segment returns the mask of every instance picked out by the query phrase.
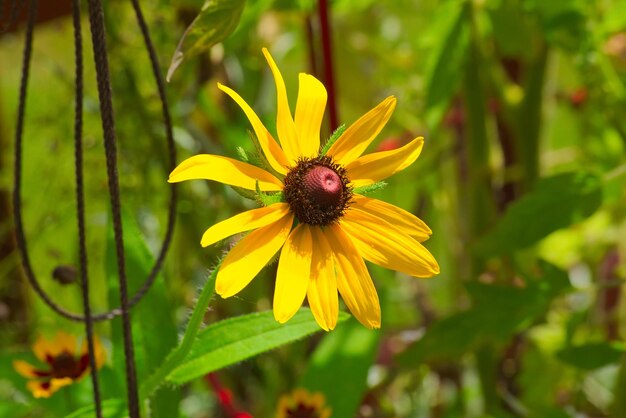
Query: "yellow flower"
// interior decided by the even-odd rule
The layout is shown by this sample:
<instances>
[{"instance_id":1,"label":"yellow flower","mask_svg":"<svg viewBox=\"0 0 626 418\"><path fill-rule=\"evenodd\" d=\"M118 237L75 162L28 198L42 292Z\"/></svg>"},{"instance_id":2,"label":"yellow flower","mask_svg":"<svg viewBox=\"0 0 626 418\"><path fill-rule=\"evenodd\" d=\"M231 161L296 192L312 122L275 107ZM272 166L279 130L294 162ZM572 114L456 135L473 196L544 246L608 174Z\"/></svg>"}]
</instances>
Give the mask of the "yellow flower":
<instances>
[{"instance_id":1,"label":"yellow flower","mask_svg":"<svg viewBox=\"0 0 626 418\"><path fill-rule=\"evenodd\" d=\"M15 370L23 376L33 380L28 380L27 387L36 398L47 398L62 387L69 385L79 380L89 372L89 362L86 339L83 343L80 354L77 354L77 342L74 336L58 331L54 340L50 341L40 337L33 346L33 352L38 359L47 366L43 368L39 368L21 360L14 360L13 365ZM105 351L96 337L94 341L95 356L97 368L101 367L105 359Z\"/></svg>"},{"instance_id":2,"label":"yellow flower","mask_svg":"<svg viewBox=\"0 0 626 418\"><path fill-rule=\"evenodd\" d=\"M280 146L248 104L233 90L218 83L218 87L240 106L249 119L265 159L266 169L222 156L202 154L186 159L170 174L169 183L193 179L206 179L276 197L279 202L244 212L214 225L205 232L201 240L201 246L208 246L234 234L254 230L242 239L225 257L217 274L216 292L225 298L235 295L250 283L262 268L280 251L272 311L277 321L284 323L294 315L306 297L316 320L323 329L330 330L335 327L338 315L338 291L354 316L368 328L380 328L380 307L377 293L363 259L415 277L430 277L439 273L439 266L428 250L420 243L429 238L431 231L425 223L410 213L388 203L359 194L359 188L377 183L406 168L416 160L423 146L423 137L418 137L399 149L362 155L387 122L395 108L396 98L389 97L348 127L323 155L320 150L320 129L327 98L325 87L314 77L303 73L299 74L299 90L294 119L290 110L283 78L269 52L262 49L275 79L277 98L277 128Z\"/></svg>"},{"instance_id":3,"label":"yellow flower","mask_svg":"<svg viewBox=\"0 0 626 418\"><path fill-rule=\"evenodd\" d=\"M325 406L325 400L323 394L318 392L310 393L304 389L296 389L288 395L282 396L279 402L277 414L277 418L327 418L331 417L331 409Z\"/></svg>"}]
</instances>

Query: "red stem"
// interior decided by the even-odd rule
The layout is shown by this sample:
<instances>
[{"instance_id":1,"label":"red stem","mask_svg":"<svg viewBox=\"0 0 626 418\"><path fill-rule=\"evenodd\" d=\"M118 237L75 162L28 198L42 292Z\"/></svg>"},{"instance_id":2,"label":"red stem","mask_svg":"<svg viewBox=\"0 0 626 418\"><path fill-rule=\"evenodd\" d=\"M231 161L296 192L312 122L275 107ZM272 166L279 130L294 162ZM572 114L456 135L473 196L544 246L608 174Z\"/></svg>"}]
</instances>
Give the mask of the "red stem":
<instances>
[{"instance_id":1,"label":"red stem","mask_svg":"<svg viewBox=\"0 0 626 418\"><path fill-rule=\"evenodd\" d=\"M329 10L327 0L318 0L318 6L322 43L322 49L324 61L324 77L328 95L328 108L330 120L330 126L332 132L338 127L338 114L337 109L332 56L332 50L331 31L329 23Z\"/></svg>"},{"instance_id":2,"label":"red stem","mask_svg":"<svg viewBox=\"0 0 626 418\"><path fill-rule=\"evenodd\" d=\"M210 373L205 376L206 383L207 382L216 395L219 403L222 409L228 418L253 418L252 415L237 409L234 403L232 394L230 390L222 386L216 374L214 373Z\"/></svg>"}]
</instances>

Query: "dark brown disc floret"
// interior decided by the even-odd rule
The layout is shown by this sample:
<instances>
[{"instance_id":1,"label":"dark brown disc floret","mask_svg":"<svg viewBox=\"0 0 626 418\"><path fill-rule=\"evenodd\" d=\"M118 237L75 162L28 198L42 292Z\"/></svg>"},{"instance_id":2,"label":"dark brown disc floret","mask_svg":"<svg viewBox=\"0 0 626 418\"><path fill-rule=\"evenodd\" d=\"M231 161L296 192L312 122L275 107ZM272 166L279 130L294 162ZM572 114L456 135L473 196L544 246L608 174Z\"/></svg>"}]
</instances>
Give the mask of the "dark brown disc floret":
<instances>
[{"instance_id":1,"label":"dark brown disc floret","mask_svg":"<svg viewBox=\"0 0 626 418\"><path fill-rule=\"evenodd\" d=\"M89 363L84 364L83 359L78 359L68 352L62 352L62 353L50 359L51 373L54 378L64 378L68 377L74 379L74 380L80 377L87 367ZM88 360L87 355L85 357L88 363Z\"/></svg>"},{"instance_id":2,"label":"dark brown disc floret","mask_svg":"<svg viewBox=\"0 0 626 418\"><path fill-rule=\"evenodd\" d=\"M310 225L325 226L337 221L341 217L348 206L352 195L345 169L339 165L334 163L331 157L323 156L315 158L301 158L296 165L285 177L283 195L291 210L299 221Z\"/></svg>"}]
</instances>

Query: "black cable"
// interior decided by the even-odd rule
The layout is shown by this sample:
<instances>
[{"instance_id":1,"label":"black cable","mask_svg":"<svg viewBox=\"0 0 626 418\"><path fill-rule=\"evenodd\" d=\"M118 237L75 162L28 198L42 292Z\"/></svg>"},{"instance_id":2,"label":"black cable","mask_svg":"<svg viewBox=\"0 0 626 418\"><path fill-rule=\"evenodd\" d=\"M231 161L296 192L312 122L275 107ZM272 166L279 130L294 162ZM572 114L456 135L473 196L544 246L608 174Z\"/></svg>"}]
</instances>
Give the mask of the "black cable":
<instances>
[{"instance_id":1,"label":"black cable","mask_svg":"<svg viewBox=\"0 0 626 418\"><path fill-rule=\"evenodd\" d=\"M109 320L121 314L123 320L129 394L129 410L132 417L138 417L139 411L133 348L129 316L129 310L146 294L160 270L173 236L177 195L175 187L171 187L166 231L162 247L145 282L129 302L127 293L121 215L117 169L115 136L102 7L100 0L89 0L89 14L91 25L102 118L113 219L120 277L120 291L121 307L92 316L89 303L88 262L86 251L84 212L84 185L82 171L82 105L83 91L82 68L82 39L80 32L79 0L74 0L74 16L76 51L76 106L75 127L76 179L81 278L85 315L70 312L56 304L40 285L31 266L23 224L21 201L23 137L27 92L37 7L37 0L31 0L28 15L21 76L15 139L15 151L13 205L17 246L22 256L22 265L25 276L35 291L52 310L68 319L85 322L92 371L96 370L93 336L93 321ZM173 169L176 162L175 147L171 119L168 108L164 82L160 71L156 54L150 38L148 29L137 0L133 0L133 6L146 44L161 102L168 146L169 168ZM98 417L100 405L97 377L94 377L94 394ZM17 3L13 3L12 15L17 14Z\"/></svg>"},{"instance_id":2,"label":"black cable","mask_svg":"<svg viewBox=\"0 0 626 418\"><path fill-rule=\"evenodd\" d=\"M125 358L129 417L134 418L139 418L139 404L132 332L129 307L128 290L123 239L123 230L117 164L117 154L114 117L109 69L106 46L106 39L102 4L100 0L88 0L88 7L96 72L106 159L108 183L112 215L120 292L122 326Z\"/></svg>"},{"instance_id":3,"label":"black cable","mask_svg":"<svg viewBox=\"0 0 626 418\"><path fill-rule=\"evenodd\" d=\"M53 301L51 297L45 292L39 283L30 264L21 217L21 199L20 195L21 181L21 152L23 115L25 103L25 92L24 97L20 96L21 110L18 110L18 128L16 132L14 201L14 212L20 214L15 216L18 247L23 256L22 260L25 276L35 291L50 308L60 315L68 319L81 322L86 319L83 315L66 310ZM141 13L138 3L133 2L133 4L149 55L161 102L168 148L169 169L173 171L176 161L175 146L173 136L171 120L168 108L164 82L146 24ZM129 304L130 308L140 301L150 288L160 270L172 240L175 221L177 197L176 187L170 187L170 198L168 204L168 213L166 230L162 246L151 270L141 287L134 295ZM121 315L122 311L119 307L91 316L93 321L109 320ZM27 45L24 47L29 49L29 61L32 44L32 29L27 29Z\"/></svg>"},{"instance_id":4,"label":"black cable","mask_svg":"<svg viewBox=\"0 0 626 418\"><path fill-rule=\"evenodd\" d=\"M159 66L159 62L149 34L149 30L144 19L138 0L132 0L133 7L143 36L145 45L150 59L152 70L157 86L158 92L162 107L162 112L165 128L168 152L169 171L171 172L175 167L176 163L176 149L173 135L173 131L165 87L165 83ZM177 199L177 188L174 184L170 191L170 197L168 207L168 214L166 231L162 247L151 272L145 283L135 296L140 298L148 289L151 285L161 267L172 240L175 223Z\"/></svg>"},{"instance_id":5,"label":"black cable","mask_svg":"<svg viewBox=\"0 0 626 418\"><path fill-rule=\"evenodd\" d=\"M92 382L94 403L97 418L102 418L102 409L94 344L93 321L91 317L91 308L89 298L88 260L86 244L85 211L84 199L82 129L83 121L82 117L83 97L83 66L82 43L80 8L80 0L73 0L73 23L75 54L75 124L74 128L75 150L76 198L77 210L77 223L79 246L79 254L81 285L84 313L89 362Z\"/></svg>"}]
</instances>

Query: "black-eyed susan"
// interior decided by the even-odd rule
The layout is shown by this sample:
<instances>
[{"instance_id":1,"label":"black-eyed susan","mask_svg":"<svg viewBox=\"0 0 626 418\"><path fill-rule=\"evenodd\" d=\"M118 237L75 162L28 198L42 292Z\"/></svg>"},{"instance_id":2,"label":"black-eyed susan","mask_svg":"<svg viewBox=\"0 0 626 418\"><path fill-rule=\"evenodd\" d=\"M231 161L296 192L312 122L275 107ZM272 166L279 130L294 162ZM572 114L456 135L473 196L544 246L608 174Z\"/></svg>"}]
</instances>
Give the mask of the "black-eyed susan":
<instances>
[{"instance_id":1,"label":"black-eyed susan","mask_svg":"<svg viewBox=\"0 0 626 418\"><path fill-rule=\"evenodd\" d=\"M289 107L284 81L271 55L265 48L263 51L274 77L277 95L277 129L280 146L249 105L233 90L223 85L217 85L240 106L250 121L262 154L263 168L223 156L202 154L186 159L170 174L169 183L197 179L212 180L254 192L265 206L244 212L211 226L203 235L200 245L208 246L234 234L254 230L233 247L221 264L216 281L216 292L224 298L233 296L247 286L263 267L280 251L273 304L274 317L283 324L294 315L306 296L316 321L325 330L334 329L338 316L338 291L354 316L368 328L380 328L380 308L377 293L363 259L417 277L431 277L439 272L438 263L421 242L429 238L431 231L425 223L410 213L388 203L361 195L360 191L406 168L416 160L422 150L423 138L418 137L398 149L362 155L390 118L396 104L395 97L388 97L345 130L332 144L320 150L320 129L327 99L325 87L315 77L303 73L299 74L299 89L294 118Z\"/></svg>"},{"instance_id":2,"label":"black-eyed susan","mask_svg":"<svg viewBox=\"0 0 626 418\"><path fill-rule=\"evenodd\" d=\"M59 389L82 379L89 371L89 364L87 342L83 342L79 352L76 337L59 331L53 340L48 340L41 336L33 345L33 351L38 360L42 363L42 367L34 366L22 360L14 360L13 365L15 370L23 376L32 379L27 382L27 387L36 398L48 398ZM105 352L98 339L94 338L94 351L97 368L101 367L105 359Z\"/></svg>"},{"instance_id":3,"label":"black-eyed susan","mask_svg":"<svg viewBox=\"0 0 626 418\"><path fill-rule=\"evenodd\" d=\"M277 418L330 418L332 410L326 406L323 394L319 392L311 393L304 389L299 388L286 395L282 396L279 401L277 412Z\"/></svg>"}]
</instances>

